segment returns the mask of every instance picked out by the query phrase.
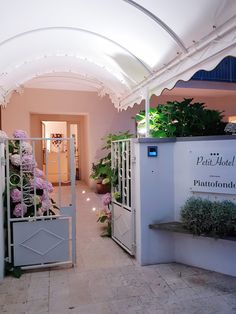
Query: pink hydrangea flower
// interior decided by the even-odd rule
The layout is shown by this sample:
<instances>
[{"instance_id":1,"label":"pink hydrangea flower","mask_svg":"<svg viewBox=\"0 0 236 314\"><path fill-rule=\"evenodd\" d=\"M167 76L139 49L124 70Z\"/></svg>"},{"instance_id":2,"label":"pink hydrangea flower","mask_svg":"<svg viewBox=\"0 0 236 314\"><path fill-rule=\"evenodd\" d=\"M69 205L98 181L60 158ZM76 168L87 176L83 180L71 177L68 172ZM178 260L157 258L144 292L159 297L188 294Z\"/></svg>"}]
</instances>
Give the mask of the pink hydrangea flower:
<instances>
[{"instance_id":1,"label":"pink hydrangea flower","mask_svg":"<svg viewBox=\"0 0 236 314\"><path fill-rule=\"evenodd\" d=\"M22 130L15 130L13 133L13 137L17 139L24 139L28 138L28 133L27 135L26 131Z\"/></svg>"},{"instance_id":2,"label":"pink hydrangea flower","mask_svg":"<svg viewBox=\"0 0 236 314\"><path fill-rule=\"evenodd\" d=\"M20 166L21 164L21 158L19 154L14 154L10 156L10 160L13 165L16 166Z\"/></svg>"},{"instance_id":3,"label":"pink hydrangea flower","mask_svg":"<svg viewBox=\"0 0 236 314\"><path fill-rule=\"evenodd\" d=\"M40 178L44 177L44 173L41 169L37 168L36 167L34 173L36 177Z\"/></svg>"},{"instance_id":4,"label":"pink hydrangea flower","mask_svg":"<svg viewBox=\"0 0 236 314\"><path fill-rule=\"evenodd\" d=\"M106 206L110 204L111 202L111 193L107 193L103 195L102 200L104 206Z\"/></svg>"},{"instance_id":5,"label":"pink hydrangea flower","mask_svg":"<svg viewBox=\"0 0 236 314\"><path fill-rule=\"evenodd\" d=\"M13 215L16 217L20 217L25 215L27 211L27 206L24 204L17 204L14 209L13 211Z\"/></svg>"},{"instance_id":6,"label":"pink hydrangea flower","mask_svg":"<svg viewBox=\"0 0 236 314\"><path fill-rule=\"evenodd\" d=\"M16 203L21 201L21 197L22 195L21 191L15 188L16 189L11 190L10 195L12 199L13 203Z\"/></svg>"}]
</instances>

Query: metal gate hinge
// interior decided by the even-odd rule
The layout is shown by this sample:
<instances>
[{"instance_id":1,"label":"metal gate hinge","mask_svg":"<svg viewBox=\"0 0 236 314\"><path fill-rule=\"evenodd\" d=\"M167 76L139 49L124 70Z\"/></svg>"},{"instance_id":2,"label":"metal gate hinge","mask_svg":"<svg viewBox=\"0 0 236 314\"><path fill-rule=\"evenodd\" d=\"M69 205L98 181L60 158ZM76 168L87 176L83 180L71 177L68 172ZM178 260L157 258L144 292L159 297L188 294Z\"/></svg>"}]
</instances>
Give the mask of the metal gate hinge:
<instances>
[{"instance_id":1,"label":"metal gate hinge","mask_svg":"<svg viewBox=\"0 0 236 314\"><path fill-rule=\"evenodd\" d=\"M131 159L132 163L136 163L136 156L132 156Z\"/></svg>"}]
</instances>

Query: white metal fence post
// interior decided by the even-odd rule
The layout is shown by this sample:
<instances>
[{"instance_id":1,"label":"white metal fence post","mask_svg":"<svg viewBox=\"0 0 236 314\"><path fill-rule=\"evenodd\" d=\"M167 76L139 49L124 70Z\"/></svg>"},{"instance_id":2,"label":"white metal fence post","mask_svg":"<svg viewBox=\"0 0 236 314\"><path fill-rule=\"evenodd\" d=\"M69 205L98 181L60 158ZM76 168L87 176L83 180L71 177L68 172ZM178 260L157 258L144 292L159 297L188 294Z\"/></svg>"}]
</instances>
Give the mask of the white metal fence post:
<instances>
[{"instance_id":1,"label":"white metal fence post","mask_svg":"<svg viewBox=\"0 0 236 314\"><path fill-rule=\"evenodd\" d=\"M69 144L70 146L70 170L71 178L70 176L71 184L71 195L72 213L72 261L75 266L76 262L76 200L75 181L75 140L73 136L70 140Z\"/></svg>"},{"instance_id":2,"label":"white metal fence post","mask_svg":"<svg viewBox=\"0 0 236 314\"><path fill-rule=\"evenodd\" d=\"M146 126L146 137L149 137L150 135L150 119L149 115L150 105L149 90L147 87L146 92L145 108L145 112Z\"/></svg>"},{"instance_id":3,"label":"white metal fence post","mask_svg":"<svg viewBox=\"0 0 236 314\"><path fill-rule=\"evenodd\" d=\"M4 157L4 143L0 143L0 188L0 280L2 280L4 276L4 231L4 217L3 198L3 193L5 189L5 176Z\"/></svg>"}]
</instances>

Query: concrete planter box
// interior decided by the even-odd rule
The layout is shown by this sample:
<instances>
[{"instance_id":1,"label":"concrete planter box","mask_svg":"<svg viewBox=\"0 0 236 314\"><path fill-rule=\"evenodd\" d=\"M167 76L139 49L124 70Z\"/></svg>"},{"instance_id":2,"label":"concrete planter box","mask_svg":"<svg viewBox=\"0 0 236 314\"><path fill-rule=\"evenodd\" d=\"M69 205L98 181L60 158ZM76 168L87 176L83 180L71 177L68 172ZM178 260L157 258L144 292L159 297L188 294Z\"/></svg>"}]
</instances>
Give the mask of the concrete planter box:
<instances>
[{"instance_id":1,"label":"concrete planter box","mask_svg":"<svg viewBox=\"0 0 236 314\"><path fill-rule=\"evenodd\" d=\"M236 237L216 238L209 236L203 236L193 235L183 227L182 223L174 221L176 222L171 222L149 225L149 228L154 230L158 233L168 232L172 234L173 250L173 255L172 259L173 261L214 271L230 275L236 276Z\"/></svg>"},{"instance_id":2,"label":"concrete planter box","mask_svg":"<svg viewBox=\"0 0 236 314\"><path fill-rule=\"evenodd\" d=\"M217 239L186 234L174 233L175 253L174 252L175 261L189 265L199 267L210 270L222 273L229 275L236 276L236 239L233 241L222 239Z\"/></svg>"}]
</instances>

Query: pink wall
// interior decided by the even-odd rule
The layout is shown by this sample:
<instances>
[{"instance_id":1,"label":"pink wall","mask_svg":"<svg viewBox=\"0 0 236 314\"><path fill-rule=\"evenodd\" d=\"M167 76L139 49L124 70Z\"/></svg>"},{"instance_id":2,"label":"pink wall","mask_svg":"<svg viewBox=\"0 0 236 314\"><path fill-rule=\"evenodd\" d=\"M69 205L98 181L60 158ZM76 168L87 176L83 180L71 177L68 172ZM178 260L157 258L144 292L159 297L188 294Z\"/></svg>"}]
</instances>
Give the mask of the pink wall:
<instances>
[{"instance_id":1,"label":"pink wall","mask_svg":"<svg viewBox=\"0 0 236 314\"><path fill-rule=\"evenodd\" d=\"M206 107L211 109L215 109L221 111L223 111L224 119L226 121L228 121L228 117L231 116L235 116L236 114L236 95L230 94L226 96L224 95L218 95L215 97L205 95L201 96L195 96L195 93L189 88L186 89L184 89L184 93L181 95L178 90L178 95L174 95L177 90L178 89L173 89L172 91L166 92L162 95L158 97L154 96L152 96L152 105L160 104L164 104L168 101L175 101L173 100L182 101L184 97L185 98L194 98L192 102L200 102L205 103Z\"/></svg>"},{"instance_id":2,"label":"pink wall","mask_svg":"<svg viewBox=\"0 0 236 314\"><path fill-rule=\"evenodd\" d=\"M34 113L43 114L72 115L84 115L88 123L85 126L85 136L88 146L83 148L88 152L88 159L85 180L88 184L89 180L89 171L91 163L97 160L103 153L100 148L103 144L101 140L106 134L120 131L129 130L134 134L135 128L135 122L131 118L141 109L138 107L125 111L119 112L115 109L108 97L101 98L97 96L97 93L89 92L79 92L56 90L30 89L25 89L24 93L21 95L15 93L12 98L6 109L2 109L2 127L9 135L16 129L25 129L30 135L30 114Z\"/></svg>"},{"instance_id":3,"label":"pink wall","mask_svg":"<svg viewBox=\"0 0 236 314\"><path fill-rule=\"evenodd\" d=\"M23 129L30 133L30 114L34 113L45 114L70 115L83 115L86 122L84 125L84 150L88 156L86 165L84 165L85 181L89 183L89 174L91 163L101 157L103 153L100 149L102 145L101 138L107 134L125 130L129 130L134 134L135 127L135 123L132 117L143 108L143 104L127 110L128 111L117 112L108 97L99 98L96 93L90 92L82 92L55 90L31 89L25 89L23 95L14 94L6 109L2 109L2 127L8 134L12 133L14 129ZM213 97L205 96L200 96L194 97L191 88L186 88L183 92L182 96L179 89L174 89L159 97L153 96L151 100L151 105L156 106L158 102L162 104L169 100L182 100L183 97L188 98L195 97L194 101L205 102L208 107L225 111L225 119L231 115L236 115L236 100L234 95Z\"/></svg>"}]
</instances>

